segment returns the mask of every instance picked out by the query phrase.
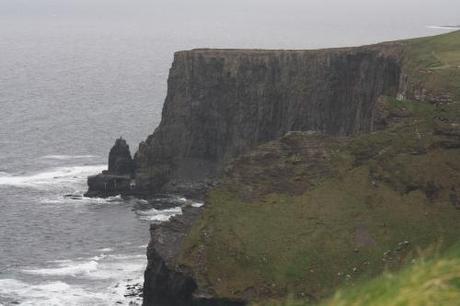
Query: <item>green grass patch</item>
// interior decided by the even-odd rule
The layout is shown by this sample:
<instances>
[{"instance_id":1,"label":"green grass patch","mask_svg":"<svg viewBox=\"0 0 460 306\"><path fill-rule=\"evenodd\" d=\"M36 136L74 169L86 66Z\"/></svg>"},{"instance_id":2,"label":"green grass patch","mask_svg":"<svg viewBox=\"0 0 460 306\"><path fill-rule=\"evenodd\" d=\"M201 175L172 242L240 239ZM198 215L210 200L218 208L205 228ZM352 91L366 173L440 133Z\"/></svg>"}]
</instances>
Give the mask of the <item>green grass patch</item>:
<instances>
[{"instance_id":1,"label":"green grass patch","mask_svg":"<svg viewBox=\"0 0 460 306\"><path fill-rule=\"evenodd\" d=\"M436 306L440 305L447 306L455 306L460 305L460 245L457 244L442 255L438 254L424 255L415 260L407 267L401 271L396 273L388 271L370 281L359 283L355 286L340 290L330 299L321 303L322 306L365 306L369 305L382 306L394 305L409 306ZM303 299L291 297L283 301L267 301L262 304L253 303L253 306L267 305L274 306L309 306L313 304Z\"/></svg>"},{"instance_id":2,"label":"green grass patch","mask_svg":"<svg viewBox=\"0 0 460 306\"><path fill-rule=\"evenodd\" d=\"M391 172L401 171L399 175L389 176L396 182L374 181L369 165L354 167L343 177L334 177L326 180L310 191L298 196L277 193L269 194L250 202L242 201L237 194L223 186L212 191L208 200L209 205L187 242L181 264L194 267L194 271L206 271L196 276L204 287L211 286L218 295L225 297L239 297L247 295L255 300L269 296L284 296L292 292L296 296L309 295L315 300L331 294L335 288L352 285L356 282L374 276L387 269L398 269L417 256L417 250L441 240L447 245L457 241L460 228L460 213L449 204L450 183L460 187L460 178L450 176L460 164L454 157L460 152L435 151L416 159L410 159L399 162L392 159L380 166ZM432 180L439 190L434 201L427 194L423 180ZM411 179L421 178L420 187L409 191L400 186L413 183L405 181L407 177ZM454 167L446 162L455 163ZM397 170L392 168L395 162Z\"/></svg>"},{"instance_id":3,"label":"green grass patch","mask_svg":"<svg viewBox=\"0 0 460 306\"><path fill-rule=\"evenodd\" d=\"M460 101L460 30L447 34L431 37L410 40L405 42L405 48L404 63L406 71L413 83L426 89L427 91L436 95L447 94L451 95L453 100Z\"/></svg>"},{"instance_id":4,"label":"green grass patch","mask_svg":"<svg viewBox=\"0 0 460 306\"><path fill-rule=\"evenodd\" d=\"M424 305L438 305L453 306L460 305L460 248L458 245L451 250L451 254L432 259L419 259L410 267L399 273L385 273L381 276L369 282L348 290L341 290L329 301L323 305L345 306L352 305L358 306L371 305L381 306L394 305L415 305L419 306Z\"/></svg>"}]
</instances>

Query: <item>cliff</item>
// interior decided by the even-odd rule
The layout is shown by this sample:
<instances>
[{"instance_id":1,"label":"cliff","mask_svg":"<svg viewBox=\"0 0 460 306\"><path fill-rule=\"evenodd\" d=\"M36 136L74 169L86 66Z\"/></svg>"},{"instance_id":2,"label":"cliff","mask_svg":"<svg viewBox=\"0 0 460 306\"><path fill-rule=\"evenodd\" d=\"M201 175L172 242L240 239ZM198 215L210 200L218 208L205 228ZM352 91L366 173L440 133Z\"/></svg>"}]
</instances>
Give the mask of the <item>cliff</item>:
<instances>
[{"instance_id":1,"label":"cliff","mask_svg":"<svg viewBox=\"0 0 460 306\"><path fill-rule=\"evenodd\" d=\"M298 132L290 132L279 138L255 147L238 157L227 167L220 184L209 192L204 211L183 243L183 248L175 263L192 271L199 290L205 290L215 297L240 299L261 304L284 305L283 299L289 295L298 300L294 305L308 305L322 301L338 288L355 286L385 271L397 270L417 260L421 249L427 254L433 248L440 252L458 241L460 195L460 31L450 34L401 42L401 79L397 95L381 97L374 105L374 122L384 129L368 133L350 134L343 136ZM457 300L447 299L442 304L456 306ZM380 293L387 288L378 288Z\"/></svg>"},{"instance_id":2,"label":"cliff","mask_svg":"<svg viewBox=\"0 0 460 306\"><path fill-rule=\"evenodd\" d=\"M139 167L136 177L138 187L145 190L180 190L196 187L203 188L220 174L225 162L257 145L280 137L289 131L302 131L313 130L332 135L350 135L374 130L375 104L381 95L397 96L401 73L400 58L400 45L394 44L359 48L311 51L227 50L214 50L204 49L176 52L169 77L167 97L164 106L161 123L154 133L140 146L135 158Z\"/></svg>"},{"instance_id":3,"label":"cliff","mask_svg":"<svg viewBox=\"0 0 460 306\"><path fill-rule=\"evenodd\" d=\"M130 193L140 195L150 195L161 192L178 193L198 197L215 184L227 162L257 145L280 137L289 131L316 131L330 135L354 135L377 130L385 127L378 101L383 96L396 97L400 100L430 101L434 103L447 103L456 99L460 94L457 90L460 81L455 73L455 42L460 32L455 32L449 35L415 40L393 42L355 48L316 50L227 50L202 49L176 52L168 81L168 91L163 110L161 122L153 134L140 144L134 158L135 166L135 188L114 190L110 193ZM104 178L88 181L91 192L87 195L102 196L107 194L100 183ZM429 44L435 38L437 43Z\"/></svg>"},{"instance_id":4,"label":"cliff","mask_svg":"<svg viewBox=\"0 0 460 306\"><path fill-rule=\"evenodd\" d=\"M460 81L460 31L448 35L358 48L311 51L225 50L196 50L177 53L170 75L168 92L161 124L136 153L138 187L150 191L206 189L217 176L221 182L208 193L204 210L195 223L183 227L179 219L152 229L152 240L148 248L149 263L146 271L145 306L160 301L166 305L197 305L200 297L222 305L258 301L263 305L291 295L305 302L316 302L331 294L335 288L355 284L389 269L398 269L417 258L417 251L441 240L443 248L458 240L460 183L458 158L460 145ZM171 227L180 233L169 234Z\"/></svg>"},{"instance_id":5,"label":"cliff","mask_svg":"<svg viewBox=\"0 0 460 306\"><path fill-rule=\"evenodd\" d=\"M441 240L446 246L456 241L459 229L460 147L460 31L445 35L353 48L305 51L301 50L216 50L204 49L176 52L168 81L168 90L160 125L139 147L132 162L135 174L118 176L109 171L89 179L90 195L107 195L106 183L121 179L109 192L146 196L162 192L204 197L206 204L203 210L186 210L183 216L151 229L151 241L147 250L148 264L145 274L144 305L238 305L254 301L279 300L290 294L298 298L315 302L331 294L336 287L350 285L376 275L387 269L398 269L417 257L417 251Z\"/></svg>"}]
</instances>

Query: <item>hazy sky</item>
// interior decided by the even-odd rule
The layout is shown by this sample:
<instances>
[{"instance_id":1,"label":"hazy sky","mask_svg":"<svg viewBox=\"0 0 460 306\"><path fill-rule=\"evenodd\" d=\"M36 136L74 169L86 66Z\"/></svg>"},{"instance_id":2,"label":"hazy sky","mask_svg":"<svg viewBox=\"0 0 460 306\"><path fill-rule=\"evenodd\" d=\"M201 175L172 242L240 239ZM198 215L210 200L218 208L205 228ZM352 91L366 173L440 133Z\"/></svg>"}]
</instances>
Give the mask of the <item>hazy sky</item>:
<instances>
[{"instance_id":1,"label":"hazy sky","mask_svg":"<svg viewBox=\"0 0 460 306\"><path fill-rule=\"evenodd\" d=\"M169 14L179 13L183 11L187 12L191 18L208 13L240 14L246 12L276 15L290 13L296 16L313 11L320 15L339 16L347 15L358 16L365 14L374 15L385 14L391 12L396 16L410 18L414 15L429 18L444 16L448 18L459 18L460 12L460 1L446 0L230 0L91 0L0 0L1 9L0 15L22 15L37 14L41 15L54 14L86 14L102 16L107 16L116 14L123 15L135 15L139 16L153 14L163 11Z\"/></svg>"},{"instance_id":2,"label":"hazy sky","mask_svg":"<svg viewBox=\"0 0 460 306\"><path fill-rule=\"evenodd\" d=\"M415 36L427 33L425 26L429 25L460 24L460 1L445 0L230 0L71 0L0 0L0 25L8 26L8 22L14 22L17 29L17 22L32 23L48 22L59 26L68 22L107 23L118 23L120 27L139 33L146 31L158 31L149 27L160 27L169 32L193 33L206 32L210 39L197 39L197 43L218 45L212 37L220 34L230 45L236 41L235 36L241 35L242 41L248 41L248 36L255 35L273 37L281 47L287 47L293 40L293 33L303 29L307 33L313 30L321 31L321 37L314 37L319 43L294 45L290 47L329 46L323 38L328 37L327 41L331 41L330 37L339 32L346 33L332 39L339 45L361 41L368 42L394 38L396 31L399 37ZM95 25L93 31L105 31L102 27ZM371 31L375 33L375 39L372 39ZM231 32L232 40L226 37Z\"/></svg>"}]
</instances>

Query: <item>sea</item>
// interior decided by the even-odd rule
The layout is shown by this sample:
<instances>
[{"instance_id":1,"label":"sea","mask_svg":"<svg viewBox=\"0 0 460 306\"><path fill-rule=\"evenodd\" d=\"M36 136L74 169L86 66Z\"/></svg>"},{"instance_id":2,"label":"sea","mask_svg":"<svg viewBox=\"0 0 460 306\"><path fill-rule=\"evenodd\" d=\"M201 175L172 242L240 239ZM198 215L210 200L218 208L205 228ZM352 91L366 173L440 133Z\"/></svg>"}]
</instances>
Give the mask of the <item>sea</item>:
<instances>
[{"instance_id":1,"label":"sea","mask_svg":"<svg viewBox=\"0 0 460 306\"><path fill-rule=\"evenodd\" d=\"M177 195L160 195L151 201L117 196L105 199L84 197L87 177L107 168L107 154L117 137L125 137L134 153L138 146L159 124L166 91L168 71L175 51L196 48L238 48L305 49L349 46L442 33L454 30L446 26L459 25L460 2L448 0L348 0L220 0L0 0L0 305L140 305L143 299L139 296L142 286L150 224L164 222L174 215L181 214L183 206L192 201Z\"/></svg>"}]
</instances>

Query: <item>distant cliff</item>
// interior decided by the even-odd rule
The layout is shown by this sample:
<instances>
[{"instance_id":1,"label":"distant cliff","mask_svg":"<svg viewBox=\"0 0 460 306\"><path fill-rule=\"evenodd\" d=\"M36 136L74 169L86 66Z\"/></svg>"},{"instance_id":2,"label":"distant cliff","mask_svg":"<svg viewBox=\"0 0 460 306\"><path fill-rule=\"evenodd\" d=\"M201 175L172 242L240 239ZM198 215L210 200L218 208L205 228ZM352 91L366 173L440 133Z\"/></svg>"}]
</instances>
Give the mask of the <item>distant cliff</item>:
<instances>
[{"instance_id":1,"label":"distant cliff","mask_svg":"<svg viewBox=\"0 0 460 306\"><path fill-rule=\"evenodd\" d=\"M135 158L138 168L136 175L138 188L151 191L205 188L222 169L224 162L246 151L255 145L279 138L287 132L313 130L332 135L349 135L374 130L373 123L376 111L375 104L381 95L397 96L401 76L401 50L399 44L393 43L368 47L311 51L281 50L277 51L261 50L222 50L202 49L177 52L169 76L167 97L165 102L160 125L150 137L140 146Z\"/></svg>"}]
</instances>

